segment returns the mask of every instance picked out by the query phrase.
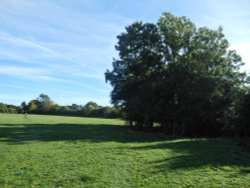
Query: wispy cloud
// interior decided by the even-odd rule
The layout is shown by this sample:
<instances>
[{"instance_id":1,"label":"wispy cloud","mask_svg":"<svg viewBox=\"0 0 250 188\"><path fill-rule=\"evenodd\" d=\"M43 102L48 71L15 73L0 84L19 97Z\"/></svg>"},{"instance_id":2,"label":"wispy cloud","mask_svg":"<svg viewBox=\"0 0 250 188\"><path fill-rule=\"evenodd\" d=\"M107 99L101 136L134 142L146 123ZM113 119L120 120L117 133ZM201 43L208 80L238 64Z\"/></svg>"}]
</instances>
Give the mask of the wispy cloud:
<instances>
[{"instance_id":1,"label":"wispy cloud","mask_svg":"<svg viewBox=\"0 0 250 188\"><path fill-rule=\"evenodd\" d=\"M0 41L4 41L8 42L17 47L26 47L40 50L50 55L50 58L58 58L64 60L68 62L73 63L80 65L84 67L87 67L91 70L97 71L98 70L94 68L89 65L87 66L87 65L74 60L74 59L67 57L67 56L57 52L58 51L53 50L49 48L44 45L39 44L36 42L35 42L18 37L16 37L7 33L3 32L0 32ZM35 54L38 55L38 53ZM40 53L39 55L41 55Z\"/></svg>"},{"instance_id":2,"label":"wispy cloud","mask_svg":"<svg viewBox=\"0 0 250 188\"><path fill-rule=\"evenodd\" d=\"M9 76L16 77L22 79L38 80L51 81L59 81L60 79L48 75L48 71L43 69L32 68L28 68L17 66L10 66L0 65L0 74Z\"/></svg>"},{"instance_id":3,"label":"wispy cloud","mask_svg":"<svg viewBox=\"0 0 250 188\"><path fill-rule=\"evenodd\" d=\"M75 2L74 3L79 3L79 7L86 9L86 12L81 10L77 11L75 6L71 6L72 3L62 3L44 0L38 4L34 2L24 0L19 3L13 0L8 3L4 3L0 8L2 11L1 17L3 18L2 27L0 31L0 60L9 60L18 62L27 66L30 64L39 66L60 74L70 75L75 77L100 80L103 84L105 70L111 66L112 57L118 56L114 49L116 41L116 35L121 32L126 24L132 20L115 13L109 12L106 14L93 12L89 9L96 6L98 2L89 1Z\"/></svg>"},{"instance_id":4,"label":"wispy cloud","mask_svg":"<svg viewBox=\"0 0 250 188\"><path fill-rule=\"evenodd\" d=\"M28 91L33 90L32 88L19 85L13 84L0 83L1 88L2 87L11 88L25 90L30 90Z\"/></svg>"},{"instance_id":5,"label":"wispy cloud","mask_svg":"<svg viewBox=\"0 0 250 188\"><path fill-rule=\"evenodd\" d=\"M0 65L0 75L5 75L17 78L22 80L29 81L39 81L56 82L63 83L65 84L79 86L86 89L90 89L98 92L107 93L109 92L109 89L105 89L102 87L97 87L93 85L86 83L70 79L64 77L64 78L54 76L52 72L50 70L34 68L29 68L18 66Z\"/></svg>"}]
</instances>

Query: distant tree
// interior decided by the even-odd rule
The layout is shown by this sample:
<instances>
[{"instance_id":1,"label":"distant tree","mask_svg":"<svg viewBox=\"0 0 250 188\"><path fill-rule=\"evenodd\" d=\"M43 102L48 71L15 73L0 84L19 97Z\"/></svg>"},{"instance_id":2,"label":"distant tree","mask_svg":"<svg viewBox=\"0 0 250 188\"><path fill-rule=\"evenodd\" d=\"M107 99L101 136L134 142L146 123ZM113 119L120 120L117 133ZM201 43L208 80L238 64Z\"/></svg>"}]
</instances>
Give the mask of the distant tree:
<instances>
[{"instance_id":1,"label":"distant tree","mask_svg":"<svg viewBox=\"0 0 250 188\"><path fill-rule=\"evenodd\" d=\"M75 111L79 111L83 108L82 107L81 105L73 104L72 104L70 108Z\"/></svg>"},{"instance_id":2,"label":"distant tree","mask_svg":"<svg viewBox=\"0 0 250 188\"><path fill-rule=\"evenodd\" d=\"M0 113L8 113L8 109L6 105L2 103L0 103Z\"/></svg>"},{"instance_id":3,"label":"distant tree","mask_svg":"<svg viewBox=\"0 0 250 188\"><path fill-rule=\"evenodd\" d=\"M38 100L31 100L28 104L28 112L31 113L39 113L40 109L39 108L40 104Z\"/></svg>"},{"instance_id":4,"label":"distant tree","mask_svg":"<svg viewBox=\"0 0 250 188\"><path fill-rule=\"evenodd\" d=\"M71 115L71 110L69 106L61 106L60 110L60 114L67 115Z\"/></svg>"},{"instance_id":5,"label":"distant tree","mask_svg":"<svg viewBox=\"0 0 250 188\"><path fill-rule=\"evenodd\" d=\"M83 106L85 107L98 108L99 108L99 105L96 103L92 101L88 102Z\"/></svg>"},{"instance_id":6,"label":"distant tree","mask_svg":"<svg viewBox=\"0 0 250 188\"><path fill-rule=\"evenodd\" d=\"M83 106L83 110L84 114L82 115L89 117L97 117L98 115L98 111L101 107L96 103L91 101L87 103Z\"/></svg>"},{"instance_id":7,"label":"distant tree","mask_svg":"<svg viewBox=\"0 0 250 188\"><path fill-rule=\"evenodd\" d=\"M38 98L37 99L37 100L39 104L39 109L41 113L49 113L49 112L52 107L54 103L50 98L48 95L44 94L40 94Z\"/></svg>"},{"instance_id":8,"label":"distant tree","mask_svg":"<svg viewBox=\"0 0 250 188\"><path fill-rule=\"evenodd\" d=\"M7 113L18 113L21 109L18 107L14 105L6 105L7 109Z\"/></svg>"},{"instance_id":9,"label":"distant tree","mask_svg":"<svg viewBox=\"0 0 250 188\"><path fill-rule=\"evenodd\" d=\"M49 113L52 114L59 115L60 113L61 106L57 104L53 104L50 109Z\"/></svg>"},{"instance_id":10,"label":"distant tree","mask_svg":"<svg viewBox=\"0 0 250 188\"><path fill-rule=\"evenodd\" d=\"M21 104L22 112L27 112L28 110L28 106L24 100Z\"/></svg>"},{"instance_id":11,"label":"distant tree","mask_svg":"<svg viewBox=\"0 0 250 188\"><path fill-rule=\"evenodd\" d=\"M20 106L11 105L0 103L0 113L23 113L25 112L37 114L52 114L57 115L78 116L94 117L107 118L121 118L122 114L120 109L116 107L103 107L92 101L87 103L83 106L82 105L74 104L67 106L61 106L53 102L48 95L42 94L40 94L38 98L31 100L27 105L25 101L22 102Z\"/></svg>"},{"instance_id":12,"label":"distant tree","mask_svg":"<svg viewBox=\"0 0 250 188\"><path fill-rule=\"evenodd\" d=\"M21 107L20 107L13 105L6 104L0 103L0 113L21 113L22 111Z\"/></svg>"}]
</instances>

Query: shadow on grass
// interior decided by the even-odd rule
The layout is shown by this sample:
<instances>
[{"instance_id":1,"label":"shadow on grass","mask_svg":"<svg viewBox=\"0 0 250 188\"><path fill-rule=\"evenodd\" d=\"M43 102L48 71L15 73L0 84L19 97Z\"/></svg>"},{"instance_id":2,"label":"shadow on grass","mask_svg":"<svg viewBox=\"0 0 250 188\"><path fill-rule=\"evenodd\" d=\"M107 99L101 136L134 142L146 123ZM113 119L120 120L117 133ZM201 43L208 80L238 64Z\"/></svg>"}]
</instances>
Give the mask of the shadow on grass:
<instances>
[{"instance_id":1,"label":"shadow on grass","mask_svg":"<svg viewBox=\"0 0 250 188\"><path fill-rule=\"evenodd\" d=\"M147 134L143 133L133 132L127 129L123 126L112 125L100 124L42 124L22 124L18 125L14 124L0 124L0 142L7 142L11 144L20 144L25 143L29 141L42 141L46 142L51 141L71 141L82 140L92 142L102 142L113 141L125 143L133 142L137 142L154 141L164 140L165 136L158 137L153 134Z\"/></svg>"},{"instance_id":2,"label":"shadow on grass","mask_svg":"<svg viewBox=\"0 0 250 188\"><path fill-rule=\"evenodd\" d=\"M27 124L23 125L7 124L0 124L0 142L3 142L11 144L23 144L32 141L48 142L53 141L87 141L96 143L113 141L123 143L129 143L136 142L140 143L145 142L152 142L146 146L134 147L128 149L139 151L146 150L154 150L158 149L169 150L170 154L163 159L150 162L156 172L163 172L170 169L187 169L198 168L202 166L207 166L218 169L217 167L232 166L237 166L242 167L240 174L250 174L250 153L243 148L236 145L236 143L225 139L218 139L170 140L167 141L167 137L162 135L136 132L131 131L123 126L99 124ZM221 168L221 170L230 172L230 168L224 167L226 168ZM165 141L163 142L157 142L159 141Z\"/></svg>"},{"instance_id":3,"label":"shadow on grass","mask_svg":"<svg viewBox=\"0 0 250 188\"><path fill-rule=\"evenodd\" d=\"M171 154L164 158L160 160L151 161L150 163L152 164L156 172L163 172L170 169L174 170L179 169L192 169L202 167L207 167L211 169L215 168L222 171L228 172L233 171L231 167L236 166L240 168L239 173L244 174L250 174L250 152L243 148L238 146L235 142L225 139L195 139L193 140L184 140L174 141L139 147L133 147L130 149L137 150L146 150L165 149L170 150Z\"/></svg>"}]
</instances>

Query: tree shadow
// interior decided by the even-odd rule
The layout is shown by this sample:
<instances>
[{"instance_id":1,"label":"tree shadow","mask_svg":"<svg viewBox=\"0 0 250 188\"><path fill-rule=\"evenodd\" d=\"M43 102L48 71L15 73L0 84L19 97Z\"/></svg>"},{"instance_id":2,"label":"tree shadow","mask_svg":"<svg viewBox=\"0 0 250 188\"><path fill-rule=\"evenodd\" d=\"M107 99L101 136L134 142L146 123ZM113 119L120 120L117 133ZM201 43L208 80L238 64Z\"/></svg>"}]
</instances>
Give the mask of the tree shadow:
<instances>
[{"instance_id":1,"label":"tree shadow","mask_svg":"<svg viewBox=\"0 0 250 188\"><path fill-rule=\"evenodd\" d=\"M239 172L242 174L250 174L250 169L243 169Z\"/></svg>"},{"instance_id":2,"label":"tree shadow","mask_svg":"<svg viewBox=\"0 0 250 188\"><path fill-rule=\"evenodd\" d=\"M135 142L157 141L166 139L165 135L157 137L153 134L148 134L135 132L131 131L125 127L117 125L97 124L0 124L0 142L6 142L10 144L22 144L31 141L39 141L43 142L56 141L71 141L82 140L92 142L104 142L113 141L125 143Z\"/></svg>"},{"instance_id":3,"label":"tree shadow","mask_svg":"<svg viewBox=\"0 0 250 188\"><path fill-rule=\"evenodd\" d=\"M153 166L154 172L163 172L167 170L186 169L193 169L203 167L213 168L217 168L223 171L230 171L231 167L235 166L242 167L241 171L238 173L245 174L250 173L250 152L245 149L247 148L240 147L234 142L228 139L195 139L191 140L185 140L173 141L151 145L139 147L133 147L130 149L137 150L141 150L164 149L171 151L171 155L160 160L151 161L150 163Z\"/></svg>"},{"instance_id":4,"label":"tree shadow","mask_svg":"<svg viewBox=\"0 0 250 188\"><path fill-rule=\"evenodd\" d=\"M79 141L84 141L97 143L104 142L108 142L112 141L122 143L150 143L145 146L135 147L130 147L128 148L137 151L144 150L165 149L172 153L161 160L150 161L150 164L153 166L154 172L163 172L167 170L186 169L198 168L202 166L220 167L227 166L242 166L241 174L250 174L250 152L247 152L244 147L240 147L234 142L224 139L195 139L175 140L159 134L144 133L132 131L123 126L102 124L23 124L0 124L0 142L4 142L10 144L23 144L34 141L44 142L57 141L66 141L70 142ZM223 168L224 171L230 171L230 168Z\"/></svg>"}]
</instances>

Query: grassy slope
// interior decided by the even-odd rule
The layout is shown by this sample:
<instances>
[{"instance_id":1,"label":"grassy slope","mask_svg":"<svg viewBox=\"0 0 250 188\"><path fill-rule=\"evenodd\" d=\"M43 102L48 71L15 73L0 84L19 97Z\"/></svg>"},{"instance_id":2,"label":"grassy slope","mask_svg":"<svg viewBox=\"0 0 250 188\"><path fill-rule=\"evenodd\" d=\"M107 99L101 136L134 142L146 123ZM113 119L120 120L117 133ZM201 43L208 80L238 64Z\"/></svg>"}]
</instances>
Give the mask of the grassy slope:
<instances>
[{"instance_id":1,"label":"grassy slope","mask_svg":"<svg viewBox=\"0 0 250 188\"><path fill-rule=\"evenodd\" d=\"M29 115L28 119L24 119L23 115L0 114L0 187L142 187L246 187L250 187L250 153L233 142L225 139L186 139L168 140L165 136L134 132L127 130L122 126L123 122L119 120L98 119L69 117Z\"/></svg>"}]
</instances>

